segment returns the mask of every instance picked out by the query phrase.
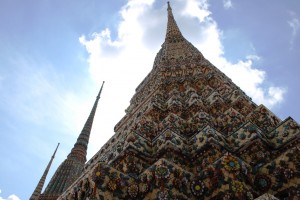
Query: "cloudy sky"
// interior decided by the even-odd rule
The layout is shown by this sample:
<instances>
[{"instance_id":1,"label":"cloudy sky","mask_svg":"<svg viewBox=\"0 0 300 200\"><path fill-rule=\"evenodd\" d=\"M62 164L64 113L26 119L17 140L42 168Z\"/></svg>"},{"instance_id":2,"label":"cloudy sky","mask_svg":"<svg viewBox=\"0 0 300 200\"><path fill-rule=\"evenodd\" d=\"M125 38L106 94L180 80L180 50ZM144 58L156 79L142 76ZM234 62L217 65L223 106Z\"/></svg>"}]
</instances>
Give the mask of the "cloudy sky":
<instances>
[{"instance_id":1,"label":"cloudy sky","mask_svg":"<svg viewBox=\"0 0 300 200\"><path fill-rule=\"evenodd\" d=\"M167 20L166 0L118 0L114 1L96 0L41 0L0 0L0 9L0 151L2 158L0 169L0 199L28 199L33 191L49 161L57 143L61 143L46 182L48 182L58 165L64 160L71 149L87 118L102 82L106 81L99 103L89 144L88 159L112 136L114 125L122 118L136 87L150 71L156 54L164 40ZM185 38L191 42L215 65L226 74L252 98L255 103L266 105L283 120L289 116L300 122L299 66L300 60L300 0L268 0L264 1L228 0L219 1L199 0L171 0L174 16Z\"/></svg>"}]
</instances>

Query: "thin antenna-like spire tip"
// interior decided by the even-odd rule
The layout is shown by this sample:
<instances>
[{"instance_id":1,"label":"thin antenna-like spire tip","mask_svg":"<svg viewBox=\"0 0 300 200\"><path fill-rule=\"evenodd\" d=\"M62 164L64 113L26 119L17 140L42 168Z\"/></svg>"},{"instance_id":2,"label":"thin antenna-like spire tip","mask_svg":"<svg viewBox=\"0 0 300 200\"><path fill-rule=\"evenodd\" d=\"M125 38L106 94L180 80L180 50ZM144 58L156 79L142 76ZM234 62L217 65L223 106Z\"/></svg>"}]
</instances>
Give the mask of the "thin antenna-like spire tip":
<instances>
[{"instance_id":1,"label":"thin antenna-like spire tip","mask_svg":"<svg viewBox=\"0 0 300 200\"><path fill-rule=\"evenodd\" d=\"M170 2L168 1L167 0L168 10L171 10Z\"/></svg>"},{"instance_id":2,"label":"thin antenna-like spire tip","mask_svg":"<svg viewBox=\"0 0 300 200\"><path fill-rule=\"evenodd\" d=\"M100 90L97 96L97 98L100 98L101 93L105 82L104 80L101 86Z\"/></svg>"},{"instance_id":3,"label":"thin antenna-like spire tip","mask_svg":"<svg viewBox=\"0 0 300 200\"><path fill-rule=\"evenodd\" d=\"M60 144L59 142L52 156L54 158L58 148Z\"/></svg>"}]
</instances>

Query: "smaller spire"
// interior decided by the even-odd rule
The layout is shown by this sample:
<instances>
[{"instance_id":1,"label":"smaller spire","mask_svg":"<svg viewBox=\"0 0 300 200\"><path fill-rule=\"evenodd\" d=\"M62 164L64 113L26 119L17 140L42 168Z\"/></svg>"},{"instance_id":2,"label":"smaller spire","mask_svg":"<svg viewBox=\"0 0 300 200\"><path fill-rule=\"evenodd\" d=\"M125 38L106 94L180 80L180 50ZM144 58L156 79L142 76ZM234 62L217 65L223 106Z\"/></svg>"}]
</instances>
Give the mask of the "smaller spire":
<instances>
[{"instance_id":1,"label":"smaller spire","mask_svg":"<svg viewBox=\"0 0 300 200\"><path fill-rule=\"evenodd\" d=\"M59 142L48 164L40 180L31 197L30 196L30 200L38 200L38 199L41 194L42 189L44 184L49 170L56 153L58 148L60 144Z\"/></svg>"},{"instance_id":2,"label":"smaller spire","mask_svg":"<svg viewBox=\"0 0 300 200\"><path fill-rule=\"evenodd\" d=\"M105 82L103 81L102 85L96 98L95 102L88 118L72 150L68 157L72 157L75 156L84 163L86 162L86 158L87 150L90 134L92 127L93 121L96 111L98 102L100 98L101 93Z\"/></svg>"},{"instance_id":3,"label":"smaller spire","mask_svg":"<svg viewBox=\"0 0 300 200\"><path fill-rule=\"evenodd\" d=\"M56 199L76 180L82 173L86 160L87 149L90 135L94 118L96 111L98 102L104 85L104 80L102 85L94 103L94 104L86 122L74 146L69 154L65 160L61 164L56 171L44 192L40 197L40 199L45 200Z\"/></svg>"}]
</instances>

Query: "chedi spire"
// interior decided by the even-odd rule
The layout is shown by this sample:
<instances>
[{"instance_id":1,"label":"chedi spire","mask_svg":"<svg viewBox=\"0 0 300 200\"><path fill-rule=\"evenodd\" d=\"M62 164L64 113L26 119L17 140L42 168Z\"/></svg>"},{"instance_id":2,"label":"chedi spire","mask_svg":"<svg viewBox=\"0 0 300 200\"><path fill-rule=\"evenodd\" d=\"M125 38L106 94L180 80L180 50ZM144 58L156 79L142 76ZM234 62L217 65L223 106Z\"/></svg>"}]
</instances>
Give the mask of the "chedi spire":
<instances>
[{"instance_id":1,"label":"chedi spire","mask_svg":"<svg viewBox=\"0 0 300 200\"><path fill-rule=\"evenodd\" d=\"M60 143L58 143L58 144L51 158L51 159L48 164L40 180L31 197L30 196L30 200L38 200L42 190L44 184L48 173L51 166L52 162L54 158Z\"/></svg>"},{"instance_id":2,"label":"chedi spire","mask_svg":"<svg viewBox=\"0 0 300 200\"><path fill-rule=\"evenodd\" d=\"M167 7L168 14L168 18L166 34L164 44L163 42L162 47L158 53L155 59L154 66L154 68L161 67L165 67L170 68L172 64L173 66L178 64L179 61L179 63L188 61L190 63L195 61L198 62L204 58L201 52L188 41L185 39L180 30L176 22L172 12L172 9L169 2L168 3L168 9Z\"/></svg>"},{"instance_id":3,"label":"chedi spire","mask_svg":"<svg viewBox=\"0 0 300 200\"><path fill-rule=\"evenodd\" d=\"M46 200L56 200L62 192L66 190L82 173L86 160L87 148L94 117L96 112L97 105L103 88L104 82L103 83L97 96L94 104L89 116L75 144L70 153L67 157L62 163L56 171L44 192L39 199Z\"/></svg>"},{"instance_id":4,"label":"chedi spire","mask_svg":"<svg viewBox=\"0 0 300 200\"><path fill-rule=\"evenodd\" d=\"M75 157L76 159L80 160L85 163L86 161L87 148L88 146L89 138L93 122L94 117L96 112L98 101L99 101L102 90L103 89L104 81L103 81L102 85L96 98L96 100L91 111L89 116L81 132L68 157L69 158Z\"/></svg>"},{"instance_id":5,"label":"chedi spire","mask_svg":"<svg viewBox=\"0 0 300 200\"><path fill-rule=\"evenodd\" d=\"M181 33L180 29L178 27L173 15L172 10L172 9L169 2L168 3L168 9L167 7L168 14L168 18L167 29L166 36L165 40L172 43L173 42L179 41L183 41L184 39L184 38Z\"/></svg>"}]
</instances>

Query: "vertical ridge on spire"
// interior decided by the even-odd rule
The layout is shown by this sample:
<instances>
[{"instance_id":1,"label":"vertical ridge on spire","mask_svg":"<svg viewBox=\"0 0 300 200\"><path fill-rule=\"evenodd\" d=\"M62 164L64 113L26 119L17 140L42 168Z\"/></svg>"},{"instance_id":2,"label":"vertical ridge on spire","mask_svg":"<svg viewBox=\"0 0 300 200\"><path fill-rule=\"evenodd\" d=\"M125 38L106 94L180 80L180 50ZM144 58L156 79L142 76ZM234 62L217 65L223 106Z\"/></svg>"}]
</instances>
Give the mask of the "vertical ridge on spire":
<instances>
[{"instance_id":1,"label":"vertical ridge on spire","mask_svg":"<svg viewBox=\"0 0 300 200\"><path fill-rule=\"evenodd\" d=\"M48 164L39 182L38 183L38 184L30 198L30 200L38 200L39 197L42 191L43 186L45 182L47 175L51 166L52 162L55 157L55 155L60 144L59 142Z\"/></svg>"},{"instance_id":2,"label":"vertical ridge on spire","mask_svg":"<svg viewBox=\"0 0 300 200\"><path fill-rule=\"evenodd\" d=\"M185 39L184 38L181 33L180 29L178 27L173 15L171 6L169 1L167 2L168 6L167 10L168 12L168 17L167 28L165 41L170 42L177 41L177 42L183 39Z\"/></svg>"}]
</instances>

